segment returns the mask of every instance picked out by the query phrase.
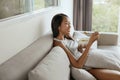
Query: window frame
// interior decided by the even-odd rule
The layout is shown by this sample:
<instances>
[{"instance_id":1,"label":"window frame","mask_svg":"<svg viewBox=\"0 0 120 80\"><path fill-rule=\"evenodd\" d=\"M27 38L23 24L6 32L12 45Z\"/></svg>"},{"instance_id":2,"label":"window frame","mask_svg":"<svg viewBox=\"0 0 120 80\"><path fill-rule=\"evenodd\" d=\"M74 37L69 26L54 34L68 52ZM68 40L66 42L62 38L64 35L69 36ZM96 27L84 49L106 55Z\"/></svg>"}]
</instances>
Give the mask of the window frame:
<instances>
[{"instance_id":1,"label":"window frame","mask_svg":"<svg viewBox=\"0 0 120 80\"><path fill-rule=\"evenodd\" d=\"M25 13L17 14L18 15L10 16L10 17L1 18L0 20L1 23L2 21L10 20L10 19L19 18L19 17L24 17L25 16L33 15L37 13L42 13L43 12L51 10L60 6L60 0L54 0L56 2L55 5L52 6L44 7L45 8L37 9L37 10L34 10L34 0L30 0L32 2L30 7L31 7L31 10L29 12L25 12ZM31 7L32 6L32 7Z\"/></svg>"}]
</instances>

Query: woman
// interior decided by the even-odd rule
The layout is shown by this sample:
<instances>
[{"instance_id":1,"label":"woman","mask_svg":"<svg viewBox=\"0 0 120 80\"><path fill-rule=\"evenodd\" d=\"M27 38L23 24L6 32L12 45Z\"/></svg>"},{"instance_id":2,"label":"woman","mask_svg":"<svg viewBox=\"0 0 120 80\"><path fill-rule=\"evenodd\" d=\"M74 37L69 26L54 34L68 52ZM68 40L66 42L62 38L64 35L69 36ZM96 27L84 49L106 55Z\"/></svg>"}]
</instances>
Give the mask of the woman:
<instances>
[{"instance_id":1,"label":"woman","mask_svg":"<svg viewBox=\"0 0 120 80\"><path fill-rule=\"evenodd\" d=\"M79 51L83 53L80 53L80 57L78 59L74 59L76 58L74 57L72 51L66 47L66 41L73 40L74 42L74 40L70 35L70 21L68 16L64 14L58 14L53 17L51 25L53 33L54 40L53 42L53 46L61 46L59 47L63 48L67 55L70 61L71 65L72 66L76 68L83 68L87 58L89 50L93 42L98 39L99 33L97 32L93 33L90 38L88 43L85 47L85 50L82 52L82 50L81 46L78 46L78 51ZM89 69L88 72L89 72L99 80L119 80L120 78L120 73L119 71L104 69Z\"/></svg>"}]
</instances>

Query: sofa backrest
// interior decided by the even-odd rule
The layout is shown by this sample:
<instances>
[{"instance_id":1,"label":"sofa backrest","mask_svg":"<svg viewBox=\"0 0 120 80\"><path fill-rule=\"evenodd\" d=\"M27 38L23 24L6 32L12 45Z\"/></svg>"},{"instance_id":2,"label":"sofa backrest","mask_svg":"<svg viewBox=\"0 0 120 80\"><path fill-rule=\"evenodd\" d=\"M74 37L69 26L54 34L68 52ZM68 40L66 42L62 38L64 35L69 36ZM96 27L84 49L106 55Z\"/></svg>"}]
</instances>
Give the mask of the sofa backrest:
<instances>
[{"instance_id":1,"label":"sofa backrest","mask_svg":"<svg viewBox=\"0 0 120 80\"><path fill-rule=\"evenodd\" d=\"M41 37L36 41L26 48L11 58L2 64L0 66L0 80L28 80L28 72L36 66L39 62L39 61L43 59L45 55L49 52L52 46L53 41L52 34L50 33L48 34L47 34Z\"/></svg>"}]
</instances>

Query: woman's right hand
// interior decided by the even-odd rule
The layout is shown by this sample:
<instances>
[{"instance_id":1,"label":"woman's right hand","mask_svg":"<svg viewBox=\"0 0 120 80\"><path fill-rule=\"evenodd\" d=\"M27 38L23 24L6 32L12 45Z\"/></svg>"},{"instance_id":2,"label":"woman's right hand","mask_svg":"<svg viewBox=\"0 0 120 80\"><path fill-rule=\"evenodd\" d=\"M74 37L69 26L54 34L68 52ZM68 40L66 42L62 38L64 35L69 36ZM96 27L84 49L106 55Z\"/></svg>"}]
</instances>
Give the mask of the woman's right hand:
<instances>
[{"instance_id":1,"label":"woman's right hand","mask_svg":"<svg viewBox=\"0 0 120 80\"><path fill-rule=\"evenodd\" d=\"M99 33L98 32L94 32L94 34L93 32L90 38L89 43L91 44L96 40L99 38Z\"/></svg>"}]
</instances>

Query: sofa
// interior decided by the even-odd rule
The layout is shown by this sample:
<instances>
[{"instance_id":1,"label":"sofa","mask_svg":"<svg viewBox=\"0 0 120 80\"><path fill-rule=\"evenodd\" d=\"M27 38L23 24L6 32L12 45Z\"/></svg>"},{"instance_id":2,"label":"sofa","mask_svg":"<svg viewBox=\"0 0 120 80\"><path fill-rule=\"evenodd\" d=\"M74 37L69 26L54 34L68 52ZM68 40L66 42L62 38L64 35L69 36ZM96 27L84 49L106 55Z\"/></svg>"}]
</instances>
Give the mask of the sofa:
<instances>
[{"instance_id":1,"label":"sofa","mask_svg":"<svg viewBox=\"0 0 120 80\"><path fill-rule=\"evenodd\" d=\"M67 57L67 56L62 48L58 47L58 46L53 48L52 46L53 42L52 33L50 32L45 35L42 36L37 40L27 47L11 58L7 60L7 61L0 65L0 80L73 80L73 78L71 74L70 63ZM97 48L102 49L110 50L114 51L119 54L120 54L120 46L118 44L118 34L114 33L110 33L102 32L100 33L100 37L97 41ZM83 33L89 36L90 36L92 32L86 31L88 32L80 31L75 31L78 32ZM81 80L83 79L78 79Z\"/></svg>"}]
</instances>

